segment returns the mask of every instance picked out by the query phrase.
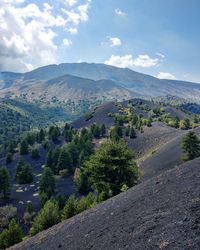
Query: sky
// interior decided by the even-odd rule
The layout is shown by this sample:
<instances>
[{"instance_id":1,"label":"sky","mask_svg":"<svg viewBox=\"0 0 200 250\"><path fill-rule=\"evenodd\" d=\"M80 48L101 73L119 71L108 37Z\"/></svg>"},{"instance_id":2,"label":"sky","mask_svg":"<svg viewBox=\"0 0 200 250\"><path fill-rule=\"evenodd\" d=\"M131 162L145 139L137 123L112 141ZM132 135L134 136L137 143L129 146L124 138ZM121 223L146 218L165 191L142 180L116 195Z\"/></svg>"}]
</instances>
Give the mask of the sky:
<instances>
[{"instance_id":1,"label":"sky","mask_svg":"<svg viewBox=\"0 0 200 250\"><path fill-rule=\"evenodd\" d=\"M158 77L158 78L179 79L189 81L200 82L200 0L104 0L0 0L0 71L26 72L44 65L75 62L87 62L104 63L120 67L127 67L133 70Z\"/></svg>"}]
</instances>

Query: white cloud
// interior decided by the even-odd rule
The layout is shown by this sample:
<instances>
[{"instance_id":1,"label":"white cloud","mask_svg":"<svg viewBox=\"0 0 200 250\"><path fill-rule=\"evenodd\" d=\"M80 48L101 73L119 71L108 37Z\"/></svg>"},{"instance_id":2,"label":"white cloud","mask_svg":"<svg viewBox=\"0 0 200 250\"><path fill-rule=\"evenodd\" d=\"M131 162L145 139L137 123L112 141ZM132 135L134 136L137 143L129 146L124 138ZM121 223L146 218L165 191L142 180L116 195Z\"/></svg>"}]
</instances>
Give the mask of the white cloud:
<instances>
[{"instance_id":1,"label":"white cloud","mask_svg":"<svg viewBox=\"0 0 200 250\"><path fill-rule=\"evenodd\" d=\"M106 59L105 64L112 65L118 67L125 68L129 68L140 67L147 68L155 66L157 66L159 62L159 58L151 58L150 56L146 55L139 55L135 58L130 54L122 56L112 55L107 61Z\"/></svg>"},{"instance_id":2,"label":"white cloud","mask_svg":"<svg viewBox=\"0 0 200 250\"><path fill-rule=\"evenodd\" d=\"M165 55L161 53L158 52L158 53L155 54L163 59L165 59Z\"/></svg>"},{"instance_id":3,"label":"white cloud","mask_svg":"<svg viewBox=\"0 0 200 250\"><path fill-rule=\"evenodd\" d=\"M160 72L154 77L156 77L160 79L167 79L176 80L176 77L172 74L168 72Z\"/></svg>"},{"instance_id":4,"label":"white cloud","mask_svg":"<svg viewBox=\"0 0 200 250\"><path fill-rule=\"evenodd\" d=\"M63 39L63 44L68 47L71 45L72 45L72 41L68 39L64 38L66 39Z\"/></svg>"},{"instance_id":5,"label":"white cloud","mask_svg":"<svg viewBox=\"0 0 200 250\"><path fill-rule=\"evenodd\" d=\"M72 27L66 30L70 31L69 32L69 33L74 35L78 33L78 32L77 28L72 28Z\"/></svg>"},{"instance_id":6,"label":"white cloud","mask_svg":"<svg viewBox=\"0 0 200 250\"><path fill-rule=\"evenodd\" d=\"M115 10L115 14L119 16L126 16L127 14L118 8L116 9Z\"/></svg>"},{"instance_id":7,"label":"white cloud","mask_svg":"<svg viewBox=\"0 0 200 250\"><path fill-rule=\"evenodd\" d=\"M88 19L88 11L90 7L90 0L87 0L85 4L80 5L75 9L70 10L62 8L62 12L67 16L66 21L66 22L68 25L72 25L73 26L69 28L73 28L80 24L82 22L86 22Z\"/></svg>"},{"instance_id":8,"label":"white cloud","mask_svg":"<svg viewBox=\"0 0 200 250\"><path fill-rule=\"evenodd\" d=\"M111 47L120 46L121 46L121 40L119 38L115 37L111 37L110 39L109 37L110 45Z\"/></svg>"},{"instance_id":9,"label":"white cloud","mask_svg":"<svg viewBox=\"0 0 200 250\"><path fill-rule=\"evenodd\" d=\"M64 3L64 4L68 6L72 6L76 4L77 2L77 0L65 0Z\"/></svg>"},{"instance_id":10,"label":"white cloud","mask_svg":"<svg viewBox=\"0 0 200 250\"><path fill-rule=\"evenodd\" d=\"M27 3L23 0L0 0L0 70L25 71L29 70L33 67L41 66L47 64L58 63L58 40L54 41L58 34L58 28L67 33L74 34L78 33L78 27L81 22L86 22L88 19L88 12L91 0L83 0L81 4L77 1L73 0L64 1L57 0L51 5L46 0L41 7L34 3ZM67 37L64 45L68 46L72 43ZM65 6L67 2L69 6Z\"/></svg>"}]
</instances>

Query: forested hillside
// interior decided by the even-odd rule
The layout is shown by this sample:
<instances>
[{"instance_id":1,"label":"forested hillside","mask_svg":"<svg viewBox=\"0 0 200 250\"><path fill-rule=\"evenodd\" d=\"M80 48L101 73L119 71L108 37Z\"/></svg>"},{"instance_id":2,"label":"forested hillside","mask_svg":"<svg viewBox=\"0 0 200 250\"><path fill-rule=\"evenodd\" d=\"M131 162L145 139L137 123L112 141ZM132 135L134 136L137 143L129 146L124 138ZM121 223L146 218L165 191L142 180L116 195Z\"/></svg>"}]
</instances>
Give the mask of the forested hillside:
<instances>
[{"instance_id":1,"label":"forested hillside","mask_svg":"<svg viewBox=\"0 0 200 250\"><path fill-rule=\"evenodd\" d=\"M139 183L147 181L184 162L189 161L200 156L199 126L200 122L200 116L189 113L185 113L180 109L158 102L139 99L134 99L129 101L119 102L111 102L92 109L82 117L71 123L56 124L26 132L16 142L10 141L0 160L1 165L0 174L3 181L0 186L1 200L0 212L2 216L1 222L0 246L4 248L22 240L24 235L32 236L64 220L74 216L122 192L126 191ZM29 112L34 113L34 109L26 103L25 107L20 101L14 110L14 100L3 104L7 107L13 108L12 118L16 119L15 112L25 116ZM19 238L14 242L8 236L13 229Z\"/></svg>"}]
</instances>

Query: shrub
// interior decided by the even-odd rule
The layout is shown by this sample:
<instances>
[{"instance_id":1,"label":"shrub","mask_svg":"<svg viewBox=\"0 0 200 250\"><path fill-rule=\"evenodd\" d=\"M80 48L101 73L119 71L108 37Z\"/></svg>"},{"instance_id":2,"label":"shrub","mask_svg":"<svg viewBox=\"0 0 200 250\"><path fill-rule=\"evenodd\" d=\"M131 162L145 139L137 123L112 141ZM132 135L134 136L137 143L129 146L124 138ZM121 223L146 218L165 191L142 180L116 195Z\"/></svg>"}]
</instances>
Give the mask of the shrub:
<instances>
[{"instance_id":1,"label":"shrub","mask_svg":"<svg viewBox=\"0 0 200 250\"><path fill-rule=\"evenodd\" d=\"M45 203L44 207L43 207L35 218L33 222L33 224L29 232L31 234L29 235L34 235L41 231L46 229L58 223L60 220L59 208L57 204L54 202L50 200Z\"/></svg>"},{"instance_id":2,"label":"shrub","mask_svg":"<svg viewBox=\"0 0 200 250\"><path fill-rule=\"evenodd\" d=\"M5 249L13 245L22 241L22 240L24 236L22 229L16 222L13 218L9 224L8 229L5 229L0 235L0 249Z\"/></svg>"}]
</instances>

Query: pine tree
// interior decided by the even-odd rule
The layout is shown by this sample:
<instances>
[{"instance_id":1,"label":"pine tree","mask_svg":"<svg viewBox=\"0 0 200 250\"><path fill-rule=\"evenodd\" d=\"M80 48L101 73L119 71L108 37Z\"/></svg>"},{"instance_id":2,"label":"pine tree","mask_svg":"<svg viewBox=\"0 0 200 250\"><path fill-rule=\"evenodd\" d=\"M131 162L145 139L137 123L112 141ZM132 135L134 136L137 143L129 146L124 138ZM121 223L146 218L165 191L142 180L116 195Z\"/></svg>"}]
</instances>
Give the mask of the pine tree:
<instances>
[{"instance_id":1,"label":"pine tree","mask_svg":"<svg viewBox=\"0 0 200 250\"><path fill-rule=\"evenodd\" d=\"M20 157L20 158L16 166L16 172L15 176L18 184L24 184L31 183L33 180L33 173L32 168L30 164L26 163L23 157Z\"/></svg>"},{"instance_id":2,"label":"pine tree","mask_svg":"<svg viewBox=\"0 0 200 250\"><path fill-rule=\"evenodd\" d=\"M39 136L39 141L41 144L42 140L43 142L45 138L45 134L44 129L40 129Z\"/></svg>"},{"instance_id":3,"label":"pine tree","mask_svg":"<svg viewBox=\"0 0 200 250\"><path fill-rule=\"evenodd\" d=\"M136 137L136 135L135 131L133 127L131 127L129 137L130 135L131 140L132 139Z\"/></svg>"},{"instance_id":4,"label":"pine tree","mask_svg":"<svg viewBox=\"0 0 200 250\"><path fill-rule=\"evenodd\" d=\"M65 137L66 142L71 142L73 137L73 135L72 130L66 130L64 135Z\"/></svg>"},{"instance_id":5,"label":"pine tree","mask_svg":"<svg viewBox=\"0 0 200 250\"><path fill-rule=\"evenodd\" d=\"M26 212L30 214L32 214L34 211L32 202L29 202L26 207Z\"/></svg>"},{"instance_id":6,"label":"pine tree","mask_svg":"<svg viewBox=\"0 0 200 250\"><path fill-rule=\"evenodd\" d=\"M46 161L46 167L49 167L55 174L55 170L53 166L53 151L50 149L47 154Z\"/></svg>"},{"instance_id":7,"label":"pine tree","mask_svg":"<svg viewBox=\"0 0 200 250\"><path fill-rule=\"evenodd\" d=\"M38 233L39 232L44 230L56 224L60 221L59 208L55 201L50 200L45 203L44 207L43 207L35 218L33 222L33 224L29 232L31 236L32 236Z\"/></svg>"},{"instance_id":8,"label":"pine tree","mask_svg":"<svg viewBox=\"0 0 200 250\"><path fill-rule=\"evenodd\" d=\"M13 161L13 157L12 153L8 153L6 157L6 163L8 164L12 162Z\"/></svg>"},{"instance_id":9,"label":"pine tree","mask_svg":"<svg viewBox=\"0 0 200 250\"><path fill-rule=\"evenodd\" d=\"M137 183L139 176L139 170L136 164L133 159L133 154L128 148L127 144L122 140L118 141L110 141L103 144L96 150L95 154L91 156L89 161L86 162L84 168L89 177L89 181L95 190L99 194L104 193L114 195L118 194L122 189L124 185L131 187Z\"/></svg>"},{"instance_id":10,"label":"pine tree","mask_svg":"<svg viewBox=\"0 0 200 250\"><path fill-rule=\"evenodd\" d=\"M128 126L125 130L125 136L129 136L130 132L130 126Z\"/></svg>"},{"instance_id":11,"label":"pine tree","mask_svg":"<svg viewBox=\"0 0 200 250\"><path fill-rule=\"evenodd\" d=\"M183 137L182 141L181 146L184 152L183 160L191 160L195 158L200 156L200 141L199 139L194 132L191 131Z\"/></svg>"},{"instance_id":12,"label":"pine tree","mask_svg":"<svg viewBox=\"0 0 200 250\"><path fill-rule=\"evenodd\" d=\"M33 159L37 159L40 158L40 153L38 149L39 148L33 148L31 152L31 155Z\"/></svg>"},{"instance_id":13,"label":"pine tree","mask_svg":"<svg viewBox=\"0 0 200 250\"><path fill-rule=\"evenodd\" d=\"M58 161L57 167L58 171L65 169L66 169L70 172L68 173L72 173L72 169L73 165L72 159L70 154L66 148L62 148L59 156Z\"/></svg>"},{"instance_id":14,"label":"pine tree","mask_svg":"<svg viewBox=\"0 0 200 250\"><path fill-rule=\"evenodd\" d=\"M23 139L20 144L20 154L23 155L27 154L28 152L28 143L26 139Z\"/></svg>"},{"instance_id":15,"label":"pine tree","mask_svg":"<svg viewBox=\"0 0 200 250\"><path fill-rule=\"evenodd\" d=\"M0 249L6 249L11 246L18 243L23 240L24 234L22 230L22 229L19 224L18 225L14 219L13 218L9 224L8 229L5 229L0 235Z\"/></svg>"},{"instance_id":16,"label":"pine tree","mask_svg":"<svg viewBox=\"0 0 200 250\"><path fill-rule=\"evenodd\" d=\"M45 167L42 175L40 181L39 186L40 194L46 193L44 194L46 194L48 198L50 198L54 192L55 186L55 182L53 173L51 169L47 167Z\"/></svg>"},{"instance_id":17,"label":"pine tree","mask_svg":"<svg viewBox=\"0 0 200 250\"><path fill-rule=\"evenodd\" d=\"M115 127L111 129L110 133L110 137L112 140L116 140L116 141L120 139L120 137L121 139L123 135L123 131L121 127L119 126L115 126Z\"/></svg>"},{"instance_id":18,"label":"pine tree","mask_svg":"<svg viewBox=\"0 0 200 250\"><path fill-rule=\"evenodd\" d=\"M74 195L71 195L68 200L62 212L62 220L63 220L67 219L75 215L76 213L77 200L76 199Z\"/></svg>"},{"instance_id":19,"label":"pine tree","mask_svg":"<svg viewBox=\"0 0 200 250\"><path fill-rule=\"evenodd\" d=\"M10 177L8 171L5 167L1 167L0 170L0 194L2 194L4 200L5 199L9 198L10 192Z\"/></svg>"},{"instance_id":20,"label":"pine tree","mask_svg":"<svg viewBox=\"0 0 200 250\"><path fill-rule=\"evenodd\" d=\"M101 127L101 135L103 138L106 134L106 128L105 124L102 124Z\"/></svg>"}]
</instances>

